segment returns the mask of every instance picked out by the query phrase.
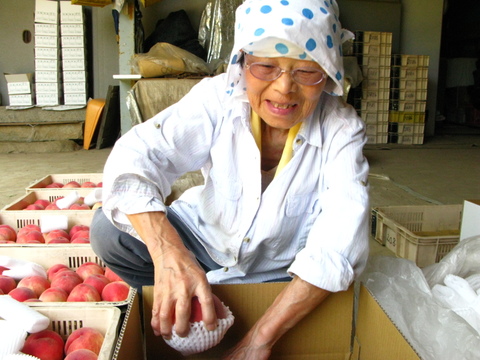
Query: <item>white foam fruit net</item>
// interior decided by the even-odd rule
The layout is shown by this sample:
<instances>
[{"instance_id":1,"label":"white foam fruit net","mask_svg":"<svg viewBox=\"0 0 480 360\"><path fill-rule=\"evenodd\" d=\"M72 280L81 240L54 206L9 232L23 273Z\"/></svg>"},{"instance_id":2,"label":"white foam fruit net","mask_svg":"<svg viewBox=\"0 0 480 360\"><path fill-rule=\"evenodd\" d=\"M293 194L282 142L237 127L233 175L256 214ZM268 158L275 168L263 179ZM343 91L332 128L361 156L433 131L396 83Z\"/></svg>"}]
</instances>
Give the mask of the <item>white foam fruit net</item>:
<instances>
[{"instance_id":1,"label":"white foam fruit net","mask_svg":"<svg viewBox=\"0 0 480 360\"><path fill-rule=\"evenodd\" d=\"M164 340L169 346L180 352L183 356L187 356L205 351L215 346L220 343L228 329L234 324L234 316L227 306L224 305L227 316L223 319L218 319L217 322L218 325L216 329L212 331L206 329L203 321L192 323L190 325L190 331L187 337L183 337L178 336L175 330L175 326L173 327L171 340Z\"/></svg>"}]
</instances>

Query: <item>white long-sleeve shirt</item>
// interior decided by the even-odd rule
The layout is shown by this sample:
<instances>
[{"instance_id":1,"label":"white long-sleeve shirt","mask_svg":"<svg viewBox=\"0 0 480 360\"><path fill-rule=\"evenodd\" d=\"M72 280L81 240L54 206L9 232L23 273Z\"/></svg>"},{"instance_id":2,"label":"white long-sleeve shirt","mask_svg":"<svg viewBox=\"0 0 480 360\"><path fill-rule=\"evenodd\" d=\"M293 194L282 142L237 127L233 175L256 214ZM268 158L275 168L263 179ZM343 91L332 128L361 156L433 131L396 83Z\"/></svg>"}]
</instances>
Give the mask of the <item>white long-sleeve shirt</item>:
<instances>
[{"instance_id":1,"label":"white long-sleeve shirt","mask_svg":"<svg viewBox=\"0 0 480 360\"><path fill-rule=\"evenodd\" d=\"M107 216L118 228L139 238L125 215L153 211L168 211L164 203L176 178L187 172L202 169L206 184L189 189L171 206L198 238L214 261L224 267L207 273L210 283L261 282L295 274L311 284L330 291L345 290L364 268L368 254L369 203L368 192L368 164L362 153L365 140L363 123L351 106L344 105L341 99L324 93L316 110L303 124L294 142L294 155L282 172L276 176L263 193L261 187L261 156L251 131L249 103L230 103L224 89L224 75L202 80L181 101L132 129L118 140L105 166L103 192L103 209Z\"/></svg>"}]
</instances>

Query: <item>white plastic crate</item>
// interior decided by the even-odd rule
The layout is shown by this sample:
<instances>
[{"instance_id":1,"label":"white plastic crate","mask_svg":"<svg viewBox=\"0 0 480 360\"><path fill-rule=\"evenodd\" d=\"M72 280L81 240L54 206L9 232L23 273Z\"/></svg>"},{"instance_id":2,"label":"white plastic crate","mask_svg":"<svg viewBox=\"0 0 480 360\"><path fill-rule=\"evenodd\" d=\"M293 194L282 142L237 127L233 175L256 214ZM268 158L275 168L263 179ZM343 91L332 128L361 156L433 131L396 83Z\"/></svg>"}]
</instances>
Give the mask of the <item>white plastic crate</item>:
<instances>
[{"instance_id":1,"label":"white plastic crate","mask_svg":"<svg viewBox=\"0 0 480 360\"><path fill-rule=\"evenodd\" d=\"M28 191L38 191L43 189L46 190L56 190L51 188L44 188L48 185L56 182L66 185L68 182L75 181L81 184L88 181L93 182L97 184L102 181L103 177L103 173L79 173L75 174L49 174L42 178L38 180L36 180L30 185L25 189Z\"/></svg>"},{"instance_id":2,"label":"white plastic crate","mask_svg":"<svg viewBox=\"0 0 480 360\"><path fill-rule=\"evenodd\" d=\"M378 207L372 210L372 233L376 241L390 249L399 257L414 261L421 268L440 261L459 241L463 204L453 205L397 206Z\"/></svg>"},{"instance_id":3,"label":"white plastic crate","mask_svg":"<svg viewBox=\"0 0 480 360\"><path fill-rule=\"evenodd\" d=\"M65 211L51 211L40 210L36 211L8 211L0 212L0 225L8 225L14 228L18 233L18 230L27 225L33 224L41 227L42 223L42 219L45 215L51 218L55 216L60 216L62 217L67 216L67 226L69 231L74 225L86 225L90 227L94 213L95 212L86 210L82 211L75 211L71 210ZM63 221L63 218L59 220Z\"/></svg>"},{"instance_id":4,"label":"white plastic crate","mask_svg":"<svg viewBox=\"0 0 480 360\"><path fill-rule=\"evenodd\" d=\"M44 245L26 246L0 246L1 255L16 259L33 262L41 266L46 270L52 266L58 264L63 264L74 270L86 262L93 262L105 267L105 265L95 253L89 244L71 245L64 244L56 246ZM66 307L99 306L123 306L128 304L136 293L135 288L130 288L128 296L126 300L112 302L108 301L92 302L28 302L27 304L32 307L40 307L45 305L59 307Z\"/></svg>"},{"instance_id":5,"label":"white plastic crate","mask_svg":"<svg viewBox=\"0 0 480 360\"><path fill-rule=\"evenodd\" d=\"M104 340L98 356L98 360L110 360L114 352L121 323L121 311L118 307L104 306L82 306L74 310L64 307L44 306L39 306L34 309L49 318L50 322L48 329L57 332L65 341L72 332L83 327L91 327L100 331L104 336Z\"/></svg>"},{"instance_id":6,"label":"white plastic crate","mask_svg":"<svg viewBox=\"0 0 480 360\"><path fill-rule=\"evenodd\" d=\"M40 199L44 200L48 200L49 202L53 202L59 198L64 197L70 194L74 191L77 191L80 197L85 197L91 193L95 188L83 188L79 189L51 189L40 191L36 191L38 190L28 192L24 195L11 203L2 208L1 212L16 211L49 212L68 212L89 211L93 213L93 210L22 210L27 206L34 203L35 201Z\"/></svg>"}]
</instances>

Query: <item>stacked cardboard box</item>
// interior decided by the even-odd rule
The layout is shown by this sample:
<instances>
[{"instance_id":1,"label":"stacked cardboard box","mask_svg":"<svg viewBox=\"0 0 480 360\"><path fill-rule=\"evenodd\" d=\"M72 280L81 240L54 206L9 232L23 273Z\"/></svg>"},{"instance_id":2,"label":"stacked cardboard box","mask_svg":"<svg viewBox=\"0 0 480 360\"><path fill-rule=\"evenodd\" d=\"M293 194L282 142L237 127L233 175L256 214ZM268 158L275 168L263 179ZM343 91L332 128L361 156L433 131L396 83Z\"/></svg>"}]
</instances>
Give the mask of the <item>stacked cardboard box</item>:
<instances>
[{"instance_id":1,"label":"stacked cardboard box","mask_svg":"<svg viewBox=\"0 0 480 360\"><path fill-rule=\"evenodd\" d=\"M389 143L410 144L423 144L427 93L429 57L424 55L408 55L401 54L392 56L390 105L389 126L389 132L388 139Z\"/></svg>"},{"instance_id":2,"label":"stacked cardboard box","mask_svg":"<svg viewBox=\"0 0 480 360\"><path fill-rule=\"evenodd\" d=\"M86 105L87 101L87 78L86 53L85 19L83 6L79 5L73 5L68 1L60 1L60 24L63 75L64 100L65 105Z\"/></svg>"},{"instance_id":3,"label":"stacked cardboard box","mask_svg":"<svg viewBox=\"0 0 480 360\"><path fill-rule=\"evenodd\" d=\"M5 74L6 79L9 98L9 102L10 106L29 106L34 105L33 88L33 74L30 73L26 74Z\"/></svg>"},{"instance_id":4,"label":"stacked cardboard box","mask_svg":"<svg viewBox=\"0 0 480 360\"><path fill-rule=\"evenodd\" d=\"M36 0L35 7L35 84L36 104L41 106L46 105L56 105L61 104L62 100L61 79L60 45L59 32L59 17L58 4L56 1L42 0Z\"/></svg>"},{"instance_id":5,"label":"stacked cardboard box","mask_svg":"<svg viewBox=\"0 0 480 360\"><path fill-rule=\"evenodd\" d=\"M355 34L354 49L354 53L361 68L364 79L359 87L354 89L354 106L366 125L368 144L378 144L387 143L388 137L388 115L390 84L390 73L392 46L392 33L387 32L357 31Z\"/></svg>"}]
</instances>

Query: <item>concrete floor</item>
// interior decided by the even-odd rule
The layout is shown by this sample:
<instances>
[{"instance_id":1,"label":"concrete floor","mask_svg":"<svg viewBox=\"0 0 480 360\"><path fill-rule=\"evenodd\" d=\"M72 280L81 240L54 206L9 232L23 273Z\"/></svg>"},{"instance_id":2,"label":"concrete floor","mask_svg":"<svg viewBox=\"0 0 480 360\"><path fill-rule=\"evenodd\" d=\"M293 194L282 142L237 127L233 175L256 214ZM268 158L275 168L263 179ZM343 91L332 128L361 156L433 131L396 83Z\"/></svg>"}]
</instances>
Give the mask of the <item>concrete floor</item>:
<instances>
[{"instance_id":1,"label":"concrete floor","mask_svg":"<svg viewBox=\"0 0 480 360\"><path fill-rule=\"evenodd\" d=\"M367 145L364 152L370 163L371 206L443 204L462 204L464 199L480 199L480 136L446 135L428 138L423 145L398 145L394 144L376 145ZM58 153L0 154L0 208L6 206L25 194L25 188L33 182L49 174L86 173L101 173L111 148L99 150L82 150ZM372 241L371 253L385 253L385 248Z\"/></svg>"}]
</instances>

